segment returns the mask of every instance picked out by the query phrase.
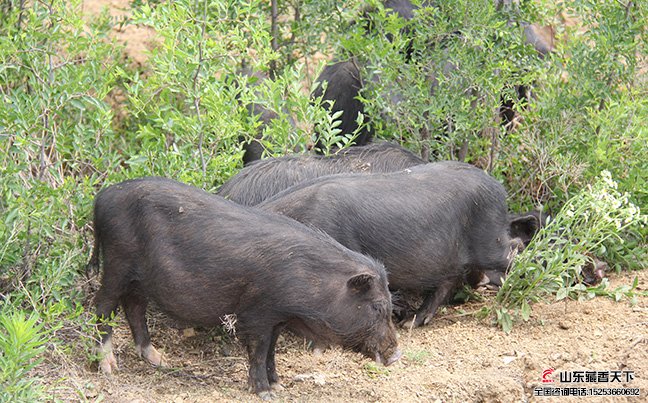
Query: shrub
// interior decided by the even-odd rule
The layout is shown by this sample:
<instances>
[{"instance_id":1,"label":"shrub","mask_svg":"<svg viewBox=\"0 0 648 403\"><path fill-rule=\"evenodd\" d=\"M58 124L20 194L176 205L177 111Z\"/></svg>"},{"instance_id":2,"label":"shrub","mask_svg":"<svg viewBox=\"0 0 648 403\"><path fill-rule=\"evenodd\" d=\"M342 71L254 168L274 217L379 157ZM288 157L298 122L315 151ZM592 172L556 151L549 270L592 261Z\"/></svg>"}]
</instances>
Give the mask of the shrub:
<instances>
[{"instance_id":1,"label":"shrub","mask_svg":"<svg viewBox=\"0 0 648 403\"><path fill-rule=\"evenodd\" d=\"M42 360L41 356L45 349L45 333L43 324L38 322L38 317L33 314L27 318L23 312L9 312L9 310L3 310L0 315L0 401L38 401L43 397L43 391L37 380L29 376L32 369Z\"/></svg>"},{"instance_id":2,"label":"shrub","mask_svg":"<svg viewBox=\"0 0 648 403\"><path fill-rule=\"evenodd\" d=\"M557 215L539 233L536 238L516 259L513 266L498 293L495 302L495 311L498 323L508 332L512 326L512 318L519 316L525 320L529 319L531 311L530 304L556 295L555 299L559 300L571 296L586 295L591 291L581 283L581 270L590 258L588 254L604 255L611 245L624 242L622 235L627 231L633 229L644 231L648 221L648 217L629 201L628 194L622 194L617 189L617 183L613 181L608 171L602 171L598 180L594 185L588 186L568 201ZM594 290L588 296L594 296Z\"/></svg>"}]
</instances>

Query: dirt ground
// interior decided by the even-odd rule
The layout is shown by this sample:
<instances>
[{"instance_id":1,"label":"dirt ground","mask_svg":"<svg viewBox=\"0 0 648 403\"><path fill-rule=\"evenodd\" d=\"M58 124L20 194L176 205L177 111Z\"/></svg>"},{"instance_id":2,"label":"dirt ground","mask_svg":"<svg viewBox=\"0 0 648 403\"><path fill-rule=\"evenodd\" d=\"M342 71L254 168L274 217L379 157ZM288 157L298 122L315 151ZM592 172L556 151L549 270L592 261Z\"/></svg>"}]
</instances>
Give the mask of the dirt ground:
<instances>
[{"instance_id":1,"label":"dirt ground","mask_svg":"<svg viewBox=\"0 0 648 403\"><path fill-rule=\"evenodd\" d=\"M149 28L130 24L120 26L118 23L129 17L132 0L87 0L82 2L82 11L87 15L98 15L104 11L108 12L115 25L112 32L113 37L117 43L124 46L124 52L130 62L137 66L143 66L147 59L147 51L152 49L155 44L155 31Z\"/></svg>"},{"instance_id":2,"label":"dirt ground","mask_svg":"<svg viewBox=\"0 0 648 403\"><path fill-rule=\"evenodd\" d=\"M581 302L571 300L533 306L533 314L528 322L517 324L508 336L487 320L480 320L470 313L477 311L493 297L487 294L486 301L443 308L429 326L411 331L399 329L403 359L389 367L381 367L360 355L335 348L314 356L303 340L290 335L280 337L277 350L277 367L284 390L277 394L277 401L394 402L446 402L585 401L590 402L619 401L647 401L648 393L648 297L640 297L633 307L627 299L617 303L605 297ZM148 319L154 345L163 352L171 367L163 370L152 367L137 356L127 325L120 314L113 343L121 370L109 377L99 374L86 357L66 358L66 354L54 354L41 365L37 375L42 377L49 392L62 401L151 402L226 402L259 400L247 390L247 361L244 352L236 340L216 331L198 330L194 336L186 336L155 314ZM556 371L551 377L556 382L543 385L561 387L640 388L640 398L614 397L535 397L534 389L542 386L543 371L552 368ZM145 63L145 50L150 48L155 33L142 28L128 27L113 32L118 41L127 43L126 52L135 63ZM560 383L558 373L573 371L634 371L634 380L621 382L580 384ZM97 13L106 5L116 19L128 14L129 0L85 1L83 7L87 13ZM610 275L611 288L630 284L637 275L639 290L648 290L648 270Z\"/></svg>"},{"instance_id":3,"label":"dirt ground","mask_svg":"<svg viewBox=\"0 0 648 403\"><path fill-rule=\"evenodd\" d=\"M535 306L530 320L516 325L508 336L487 320L480 320L468 314L477 311L493 297L486 293L486 301L445 307L430 325L410 331L400 328L399 335L403 359L389 367L382 367L358 354L335 348L314 356L303 340L288 334L280 338L277 350L277 367L284 390L278 393L276 401L370 402L465 402L574 401L585 399L589 402L622 401L645 401L648 396L648 297L640 297L633 307L627 299L617 302L602 297L581 302L571 300ZM216 330L199 330L189 338L156 314L148 316L153 343L169 361L171 369L156 369L137 356L127 325L120 314L115 333L114 344L120 370L109 377L97 372L85 356L68 362L49 360L41 368L49 391L62 401L151 402L226 402L259 400L247 388L247 360L243 350L236 340ZM553 387L640 388L641 398L611 397L535 397L534 389L542 386L542 371L553 367ZM634 371L634 380L612 383L561 383L558 373L572 371ZM611 287L630 285L637 275L639 290L648 290L648 270L610 275Z\"/></svg>"}]
</instances>

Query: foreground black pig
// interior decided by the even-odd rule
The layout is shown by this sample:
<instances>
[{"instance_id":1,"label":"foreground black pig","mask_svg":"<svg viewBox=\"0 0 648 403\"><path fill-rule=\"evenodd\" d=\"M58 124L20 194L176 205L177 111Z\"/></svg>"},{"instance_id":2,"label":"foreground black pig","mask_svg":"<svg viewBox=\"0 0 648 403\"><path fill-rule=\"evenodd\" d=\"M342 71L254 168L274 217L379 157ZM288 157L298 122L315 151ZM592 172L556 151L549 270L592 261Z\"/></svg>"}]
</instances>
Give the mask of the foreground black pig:
<instances>
[{"instance_id":1,"label":"foreground black pig","mask_svg":"<svg viewBox=\"0 0 648 403\"><path fill-rule=\"evenodd\" d=\"M545 224L547 216L541 211L537 210L533 210L525 213L515 213L509 215L509 235L512 240L512 246L517 252L521 252L526 248L537 233ZM483 282L490 288L498 288L502 286L506 273L489 270L485 272Z\"/></svg>"},{"instance_id":2,"label":"foreground black pig","mask_svg":"<svg viewBox=\"0 0 648 403\"><path fill-rule=\"evenodd\" d=\"M415 316L413 326L420 326L428 323L440 305L445 302L454 290L464 282L474 286L483 281L483 272L489 270L504 273L509 265L513 250L521 241L510 239L505 190L502 185L483 171L468 164L456 162L439 162L417 166L397 173L362 175L336 175L317 179L292 187L259 205L263 210L281 213L326 232L345 246L383 262L388 272L390 289L407 294L423 294L424 299Z\"/></svg>"},{"instance_id":3,"label":"foreground black pig","mask_svg":"<svg viewBox=\"0 0 648 403\"><path fill-rule=\"evenodd\" d=\"M256 162L244 168L219 189L218 194L240 204L247 205L255 205L280 192L292 186L310 179L338 173L350 173L394 172L426 162L406 149L398 145L386 142L380 142L361 147L353 147L343 150L337 154L325 157L314 155L290 155L280 158L267 159Z\"/></svg>"},{"instance_id":4,"label":"foreground black pig","mask_svg":"<svg viewBox=\"0 0 648 403\"><path fill-rule=\"evenodd\" d=\"M121 304L129 323L138 353L155 365L164 365L163 357L151 344L145 317L147 302L154 301L161 310L182 324L194 326L219 326L227 315L236 315L236 331L249 353L249 386L263 398L271 397L270 388L279 385L275 364L275 344L282 329L286 327L321 343L342 345L389 365L399 358L395 329L391 321L391 303L384 267L370 258L345 248L326 235L287 218L241 206L193 187L163 178L144 178L113 185L101 191L95 199L95 247L91 264L98 264L100 250L103 257L104 269L101 287L95 299L97 317L110 318ZM102 324L101 350L104 355L99 367L109 374L116 365L111 343L112 328L107 324Z\"/></svg>"}]
</instances>

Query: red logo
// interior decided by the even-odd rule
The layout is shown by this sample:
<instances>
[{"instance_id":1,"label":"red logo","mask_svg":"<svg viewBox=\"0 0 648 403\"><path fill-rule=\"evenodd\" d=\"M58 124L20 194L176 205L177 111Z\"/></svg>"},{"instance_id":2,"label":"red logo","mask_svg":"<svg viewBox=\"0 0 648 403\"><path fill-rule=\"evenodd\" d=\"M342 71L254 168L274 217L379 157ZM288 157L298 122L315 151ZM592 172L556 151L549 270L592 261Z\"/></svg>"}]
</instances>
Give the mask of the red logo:
<instances>
[{"instance_id":1,"label":"red logo","mask_svg":"<svg viewBox=\"0 0 648 403\"><path fill-rule=\"evenodd\" d=\"M545 370L544 370L542 374L542 383L553 383L554 381L554 380L549 378L551 375L555 370L554 368L550 368Z\"/></svg>"}]
</instances>

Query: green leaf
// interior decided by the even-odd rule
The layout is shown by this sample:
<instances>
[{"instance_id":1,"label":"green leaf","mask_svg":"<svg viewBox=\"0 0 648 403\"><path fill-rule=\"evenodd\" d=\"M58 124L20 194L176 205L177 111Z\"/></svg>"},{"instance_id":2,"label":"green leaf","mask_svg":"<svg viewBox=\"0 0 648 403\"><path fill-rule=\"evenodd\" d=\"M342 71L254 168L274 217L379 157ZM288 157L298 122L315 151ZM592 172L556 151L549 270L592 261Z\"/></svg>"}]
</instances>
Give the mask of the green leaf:
<instances>
[{"instance_id":1,"label":"green leaf","mask_svg":"<svg viewBox=\"0 0 648 403\"><path fill-rule=\"evenodd\" d=\"M82 111L85 111L86 109L86 108L83 102L80 100L76 98L72 98L70 101L70 104L76 108Z\"/></svg>"},{"instance_id":2,"label":"green leaf","mask_svg":"<svg viewBox=\"0 0 648 403\"><path fill-rule=\"evenodd\" d=\"M530 306L526 300L524 300L521 306L520 312L522 317L524 321L528 321L530 317L531 312L531 308Z\"/></svg>"},{"instance_id":3,"label":"green leaf","mask_svg":"<svg viewBox=\"0 0 648 403\"><path fill-rule=\"evenodd\" d=\"M562 287L560 288L559 288L556 294L556 300L559 301L568 297L569 293L569 288L567 287Z\"/></svg>"}]
</instances>

